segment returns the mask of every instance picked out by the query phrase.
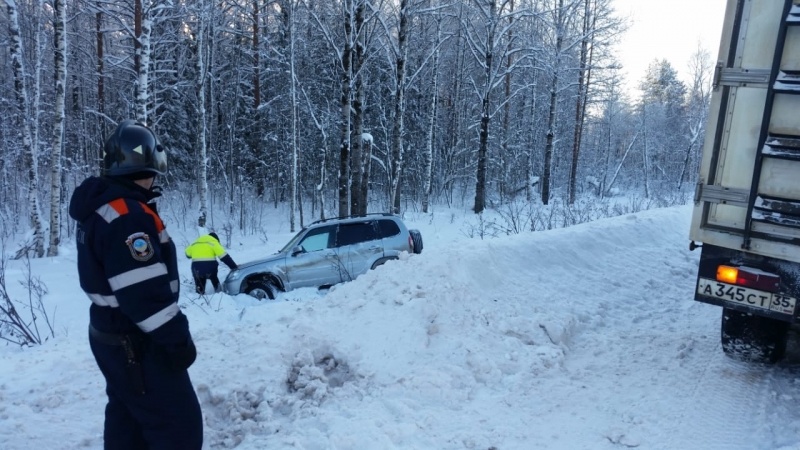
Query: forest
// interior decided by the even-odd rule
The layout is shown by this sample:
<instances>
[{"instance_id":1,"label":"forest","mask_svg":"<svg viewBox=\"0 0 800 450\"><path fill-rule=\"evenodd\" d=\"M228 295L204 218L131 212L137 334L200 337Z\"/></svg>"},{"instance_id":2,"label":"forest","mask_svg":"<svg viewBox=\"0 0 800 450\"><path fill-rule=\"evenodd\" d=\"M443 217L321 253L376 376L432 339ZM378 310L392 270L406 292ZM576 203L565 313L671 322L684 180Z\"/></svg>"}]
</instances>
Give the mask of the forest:
<instances>
[{"instance_id":1,"label":"forest","mask_svg":"<svg viewBox=\"0 0 800 450\"><path fill-rule=\"evenodd\" d=\"M0 237L29 234L16 256L53 256L75 226L65 213L72 189L88 176L100 174L103 141L121 120L132 118L151 127L169 153L169 174L157 180L189 223L204 228L214 215L225 232L257 233L259 216L266 209L285 216L292 231L315 219L373 212L429 211L435 205L465 205L478 216L487 208L507 211L558 204L566 211L582 199L591 203L624 194L661 206L691 198L697 173L711 88L712 58L700 47L690 62L691 82L680 81L676 67L655 55L645 76L628 89L614 53L628 24L608 0L3 0L0 28L0 118Z\"/></svg>"}]
</instances>

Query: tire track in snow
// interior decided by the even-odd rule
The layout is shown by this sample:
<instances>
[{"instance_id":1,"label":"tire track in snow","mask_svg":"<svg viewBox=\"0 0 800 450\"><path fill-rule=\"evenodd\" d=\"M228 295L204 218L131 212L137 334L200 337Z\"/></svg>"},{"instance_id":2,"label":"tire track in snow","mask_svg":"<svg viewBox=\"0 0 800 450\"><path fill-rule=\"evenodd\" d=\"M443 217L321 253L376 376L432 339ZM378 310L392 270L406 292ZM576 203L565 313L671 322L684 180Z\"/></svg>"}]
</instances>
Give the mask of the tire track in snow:
<instances>
[{"instance_id":1,"label":"tire track in snow","mask_svg":"<svg viewBox=\"0 0 800 450\"><path fill-rule=\"evenodd\" d=\"M563 394L571 400L558 406L572 409L562 415L583 417L581 423L565 425L593 433L610 448L618 448L735 450L800 448L797 403L800 399L800 380L796 369L740 363L726 358L719 345L720 308L695 302L692 297L698 255L685 252L685 236L672 232L661 236L653 232L654 241L627 242L624 255L614 248L608 251L609 266L589 277L599 295L592 311L590 301L577 302L584 308L583 320L564 361L572 386ZM658 255L662 261L651 260L649 255Z\"/></svg>"}]
</instances>

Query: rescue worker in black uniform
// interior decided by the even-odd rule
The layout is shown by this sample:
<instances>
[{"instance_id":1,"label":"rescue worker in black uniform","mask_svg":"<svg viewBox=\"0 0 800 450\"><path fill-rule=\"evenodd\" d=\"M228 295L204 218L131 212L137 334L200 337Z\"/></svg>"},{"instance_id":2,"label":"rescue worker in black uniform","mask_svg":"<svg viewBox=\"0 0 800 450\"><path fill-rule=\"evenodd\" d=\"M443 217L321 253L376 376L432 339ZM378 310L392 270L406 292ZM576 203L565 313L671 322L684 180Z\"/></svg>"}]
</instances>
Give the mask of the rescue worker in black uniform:
<instances>
[{"instance_id":1,"label":"rescue worker in black uniform","mask_svg":"<svg viewBox=\"0 0 800 450\"><path fill-rule=\"evenodd\" d=\"M201 236L185 249L185 256L192 259L191 267L195 283L197 294L205 295L205 289L206 281L210 280L216 293L220 291L220 282L218 276L218 268L217 257L232 270L237 269L237 265L221 244L216 233L212 232L211 233Z\"/></svg>"},{"instance_id":2,"label":"rescue worker in black uniform","mask_svg":"<svg viewBox=\"0 0 800 450\"><path fill-rule=\"evenodd\" d=\"M167 173L166 153L150 128L131 120L122 121L104 145L102 177L88 177L73 193L69 208L70 216L78 222L76 234L78 269L81 287L91 300L90 312L89 343L97 364L105 379L108 402L105 409L104 449L197 450L202 448L203 434L202 413L187 370L196 358L196 349L191 336L187 318L178 307L179 289L176 248L157 212L154 200L160 196L160 188L154 188L155 177Z\"/></svg>"}]
</instances>

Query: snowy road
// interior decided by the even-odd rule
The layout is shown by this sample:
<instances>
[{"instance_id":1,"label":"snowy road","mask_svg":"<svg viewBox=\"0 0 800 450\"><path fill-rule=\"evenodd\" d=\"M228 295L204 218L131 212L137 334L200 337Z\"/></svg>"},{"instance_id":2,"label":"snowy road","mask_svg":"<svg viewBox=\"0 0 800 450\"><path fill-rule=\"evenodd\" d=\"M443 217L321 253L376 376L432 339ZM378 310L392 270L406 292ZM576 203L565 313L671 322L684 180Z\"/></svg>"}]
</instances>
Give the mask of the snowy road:
<instances>
[{"instance_id":1,"label":"snowy road","mask_svg":"<svg viewBox=\"0 0 800 450\"><path fill-rule=\"evenodd\" d=\"M598 261L599 270L588 275L599 295L586 295L587 284L569 284L574 293L566 292L565 297L602 298L591 314L576 315L581 319L564 358L565 385L549 385L543 402L553 397L552 412L567 419L558 422L565 436L579 428L583 434L588 429L607 438L608 448L697 449L800 449L800 359L795 351L780 365L767 366L739 363L724 356L718 342L721 308L691 301L698 255L686 251L681 226L676 233L664 228L659 231L641 227L642 239L633 239L624 246L613 248L614 234L597 233L607 245ZM573 448L601 448L600 444L584 446L578 440ZM592 311L591 299L579 301L587 311ZM667 223L655 225L659 230Z\"/></svg>"}]
</instances>

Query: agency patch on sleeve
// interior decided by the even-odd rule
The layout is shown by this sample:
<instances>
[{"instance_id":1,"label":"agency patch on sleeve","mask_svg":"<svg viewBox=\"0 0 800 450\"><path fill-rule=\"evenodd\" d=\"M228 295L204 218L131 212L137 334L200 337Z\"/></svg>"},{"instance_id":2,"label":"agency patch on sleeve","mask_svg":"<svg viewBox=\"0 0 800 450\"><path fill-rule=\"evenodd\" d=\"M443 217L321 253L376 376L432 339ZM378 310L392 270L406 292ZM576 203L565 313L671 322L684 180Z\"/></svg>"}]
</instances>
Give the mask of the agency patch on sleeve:
<instances>
[{"instance_id":1,"label":"agency patch on sleeve","mask_svg":"<svg viewBox=\"0 0 800 450\"><path fill-rule=\"evenodd\" d=\"M154 252L153 246L151 244L149 235L143 232L131 234L126 240L126 243L134 259L140 261L147 261L153 256Z\"/></svg>"}]
</instances>

